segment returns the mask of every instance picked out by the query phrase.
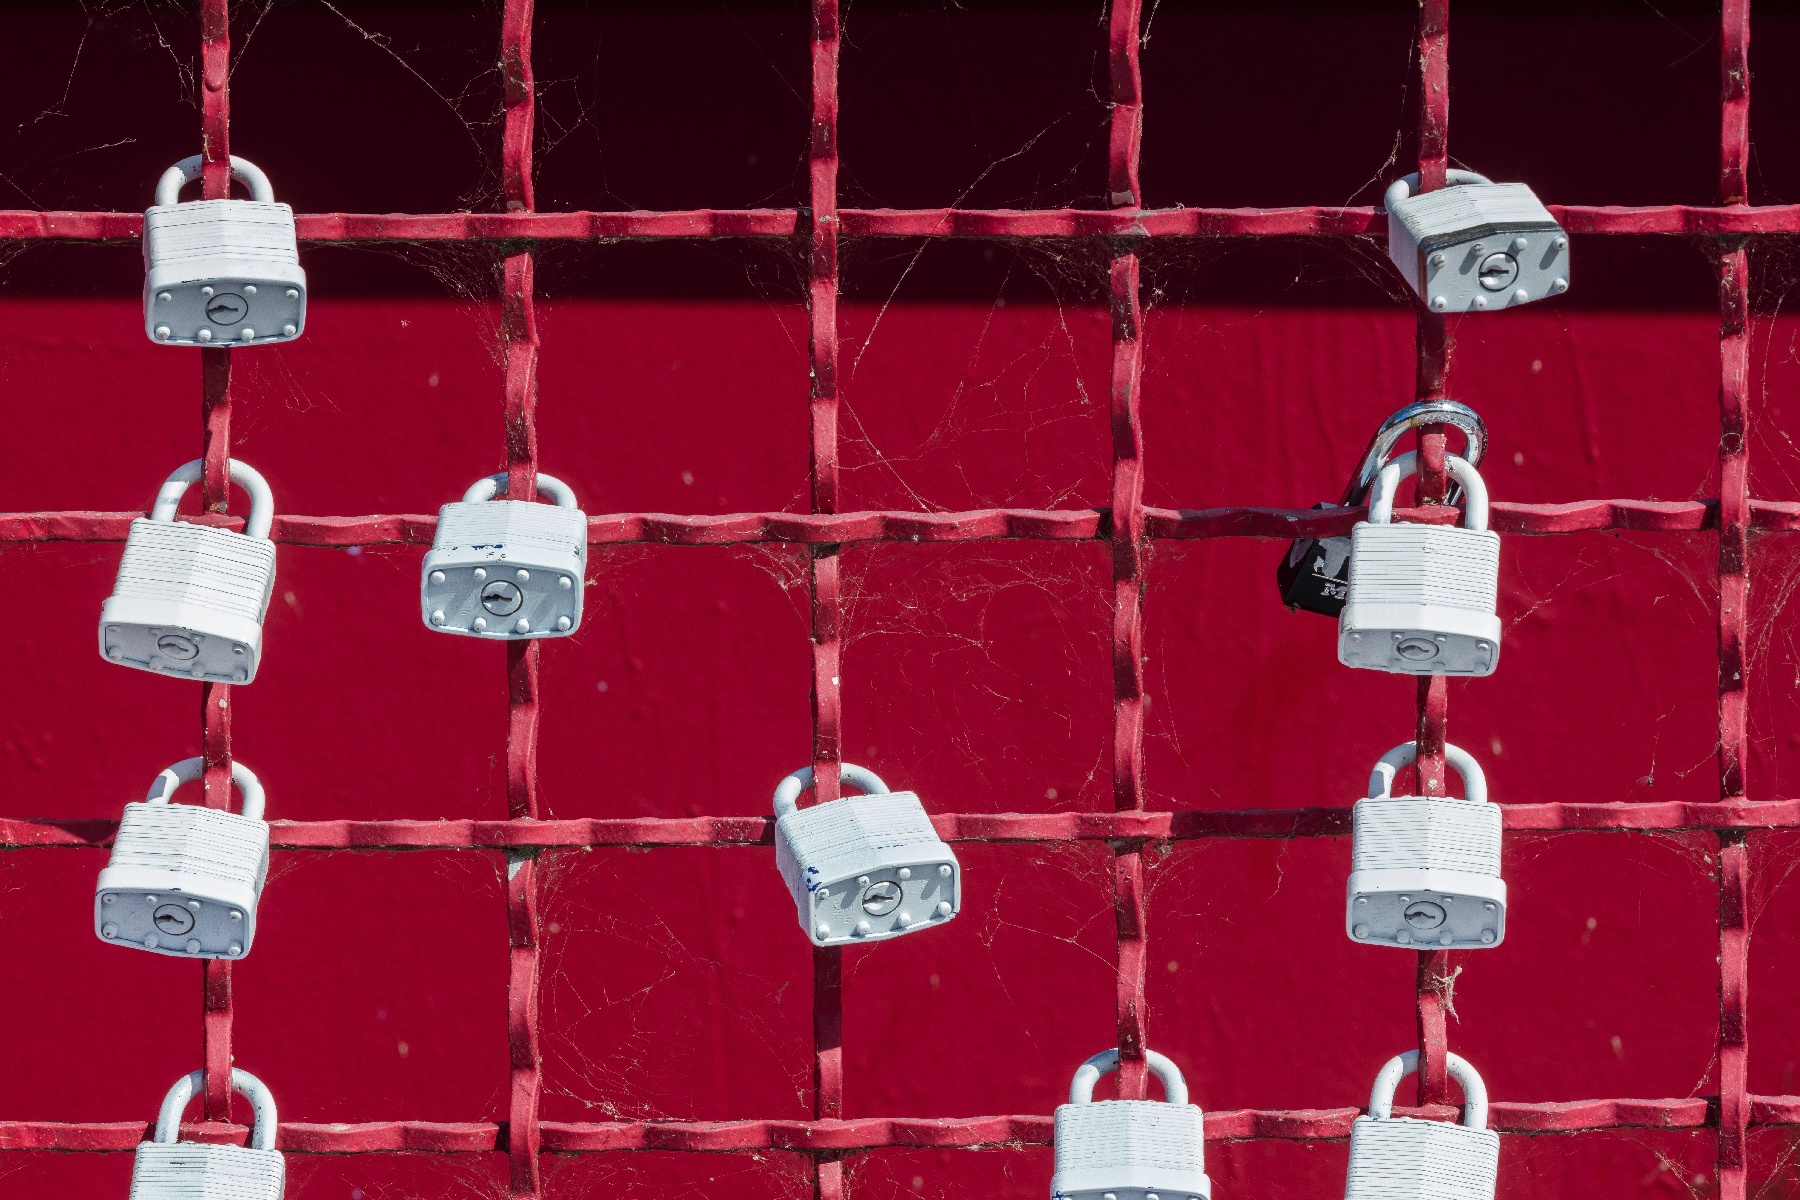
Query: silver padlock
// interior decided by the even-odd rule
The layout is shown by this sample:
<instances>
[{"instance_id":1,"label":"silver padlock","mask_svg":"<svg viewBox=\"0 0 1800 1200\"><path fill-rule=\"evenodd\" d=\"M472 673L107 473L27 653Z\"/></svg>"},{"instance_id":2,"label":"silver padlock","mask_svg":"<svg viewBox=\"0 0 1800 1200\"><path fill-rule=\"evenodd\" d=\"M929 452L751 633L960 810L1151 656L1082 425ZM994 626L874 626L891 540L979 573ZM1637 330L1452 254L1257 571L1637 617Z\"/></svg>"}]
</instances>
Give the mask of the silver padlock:
<instances>
[{"instance_id":1,"label":"silver padlock","mask_svg":"<svg viewBox=\"0 0 1800 1200\"><path fill-rule=\"evenodd\" d=\"M145 212L143 242L145 265L144 305L147 336L159 344L189 346L244 346L294 341L305 328L306 276L299 263L294 213L289 205L276 202L268 177L255 165L234 155L230 160L231 174L251 190L251 200L223 199L179 203L181 186L200 177L203 159L194 155L170 167L158 180L154 206Z\"/></svg>"},{"instance_id":2,"label":"silver padlock","mask_svg":"<svg viewBox=\"0 0 1800 1200\"><path fill-rule=\"evenodd\" d=\"M1367 520L1353 526L1347 602L1339 617L1338 658L1343 665L1412 675L1485 676L1494 673L1499 658L1501 626L1497 613L1500 538L1488 526L1488 494L1479 472L1462 458L1446 454L1446 466L1465 492L1464 527L1393 522L1393 506L1399 482L1417 470L1417 452L1409 452L1389 462L1377 477Z\"/></svg>"},{"instance_id":3,"label":"silver padlock","mask_svg":"<svg viewBox=\"0 0 1800 1200\"><path fill-rule=\"evenodd\" d=\"M1507 888L1501 876L1502 816L1498 806L1488 802L1485 776L1472 754L1446 743L1444 758L1463 780L1466 799L1390 795L1396 771L1416 761L1417 745L1409 741L1389 751L1377 762L1369 781L1369 796L1354 805L1353 864L1347 887L1346 933L1356 942L1412 948L1482 949L1498 946L1505 937Z\"/></svg>"},{"instance_id":4,"label":"silver padlock","mask_svg":"<svg viewBox=\"0 0 1800 1200\"><path fill-rule=\"evenodd\" d=\"M189 485L201 478L203 462L195 459L174 471L160 489L149 519L138 518L131 523L113 593L104 603L99 626L99 651L110 662L167 675L224 683L250 683L259 665L263 621L271 598L275 572L275 547L269 537L273 519L273 497L263 476L243 462L230 460L230 478L251 496L251 508L243 533L175 520L176 509Z\"/></svg>"},{"instance_id":5,"label":"silver padlock","mask_svg":"<svg viewBox=\"0 0 1800 1200\"><path fill-rule=\"evenodd\" d=\"M1445 187L1415 196L1420 176L1412 173L1389 186L1383 202L1388 216L1388 252L1406 281L1434 312L1478 311L1511 307L1566 292L1569 286L1569 248L1567 235L1526 184L1495 183L1472 171L1450 169Z\"/></svg>"},{"instance_id":6,"label":"silver padlock","mask_svg":"<svg viewBox=\"0 0 1800 1200\"><path fill-rule=\"evenodd\" d=\"M247 1071L231 1069L231 1087L252 1104L253 1120L248 1146L178 1141L181 1117L191 1099L204 1088L204 1071L195 1071L179 1080L166 1095L158 1114L153 1140L138 1144L133 1167L129 1200L282 1200L285 1189L285 1161L275 1146L278 1121L275 1102L267 1086Z\"/></svg>"},{"instance_id":7,"label":"silver padlock","mask_svg":"<svg viewBox=\"0 0 1800 1200\"><path fill-rule=\"evenodd\" d=\"M876 941L918 931L952 920L960 910L960 866L953 851L938 836L919 798L912 792L892 793L881 779L868 769L845 762L841 768L841 780L864 793L799 810L799 795L813 786L813 770L807 767L784 778L774 793L776 863L796 904L799 923L817 947Z\"/></svg>"},{"instance_id":8,"label":"silver padlock","mask_svg":"<svg viewBox=\"0 0 1800 1200\"><path fill-rule=\"evenodd\" d=\"M94 898L95 932L103 941L176 957L238 959L248 954L253 942L257 908L268 870L270 830L264 818L265 792L257 777L241 761L232 761L232 780L243 800L241 813L170 802L180 784L201 780L205 759L196 756L174 764L156 777L144 802L126 804L108 864L99 874Z\"/></svg>"},{"instance_id":9,"label":"silver padlock","mask_svg":"<svg viewBox=\"0 0 1800 1200\"><path fill-rule=\"evenodd\" d=\"M440 632L505 640L566 636L580 628L587 553L587 522L570 487L546 473L537 475L537 491L554 499L554 504L493 499L508 477L503 473L477 480L459 501L441 507L433 546L422 564L422 619L427 627Z\"/></svg>"},{"instance_id":10,"label":"silver padlock","mask_svg":"<svg viewBox=\"0 0 1800 1200\"><path fill-rule=\"evenodd\" d=\"M1211 1200L1211 1183L1204 1171L1203 1110L1189 1103L1186 1085L1179 1069L1164 1055L1146 1050L1145 1063L1163 1085L1165 1101L1133 1100L1093 1101L1092 1094L1099 1077L1118 1069L1119 1053L1115 1048L1090 1057L1075 1073L1067 1103L1058 1107L1054 1115L1054 1173L1051 1189L1052 1200Z\"/></svg>"},{"instance_id":11,"label":"silver padlock","mask_svg":"<svg viewBox=\"0 0 1800 1200\"><path fill-rule=\"evenodd\" d=\"M1487 1127L1488 1100L1484 1083L1472 1066L1456 1054L1446 1053L1447 1072L1463 1089L1464 1103L1461 1124L1392 1116L1393 1097L1400 1079L1417 1071L1419 1053L1415 1049L1390 1059L1379 1071L1370 1097L1369 1114L1353 1121L1345 1200L1493 1200L1496 1193L1499 1135Z\"/></svg>"}]
</instances>

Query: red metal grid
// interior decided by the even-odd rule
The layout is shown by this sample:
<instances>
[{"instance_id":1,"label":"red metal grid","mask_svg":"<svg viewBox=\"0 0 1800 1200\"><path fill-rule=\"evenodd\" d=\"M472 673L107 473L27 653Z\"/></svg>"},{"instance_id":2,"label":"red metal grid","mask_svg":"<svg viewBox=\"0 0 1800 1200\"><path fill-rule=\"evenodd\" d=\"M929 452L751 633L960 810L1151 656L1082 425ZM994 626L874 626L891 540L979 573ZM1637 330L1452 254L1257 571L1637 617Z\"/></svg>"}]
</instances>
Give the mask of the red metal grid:
<instances>
[{"instance_id":1,"label":"red metal grid","mask_svg":"<svg viewBox=\"0 0 1800 1200\"><path fill-rule=\"evenodd\" d=\"M805 238L809 254L811 413L810 513L614 514L590 518L591 544L791 543L807 548L811 623L813 763L820 802L838 796L841 717L839 547L856 541L1107 540L1113 560L1113 813L936 815L936 827L949 841L1028 842L1107 841L1113 848L1121 1095L1145 1095L1145 848L1182 839L1343 836L1348 810L1149 812L1142 789L1144 548L1151 540L1344 534L1361 513L1240 507L1188 511L1143 506L1139 245L1167 237L1372 236L1382 223L1372 207L1146 210L1138 206L1141 135L1140 0L1114 0L1107 25L1111 110L1108 210L839 209L837 202L838 0L812 0L810 190L806 209L540 213L533 211L532 0L506 0L501 20L503 214L301 214L299 232L306 241L472 241L503 245L504 459L510 497L535 496L537 330L533 300L535 243L606 238ZM1108 509L838 513L838 237L1098 237L1110 252L1112 485ZM1800 801L1746 798L1745 607L1749 534L1800 531L1800 504L1752 501L1747 481L1748 240L1759 235L1800 233L1800 207L1747 203L1749 0L1722 4L1719 206L1552 206L1572 233L1704 236L1716 244L1720 313L1720 497L1674 503L1621 499L1493 506L1493 528L1518 535L1611 530L1719 533L1719 802L1709 803L1510 804L1502 810L1509 830L1713 830L1719 839L1720 1096L1493 1104L1491 1126L1515 1134L1634 1128L1717 1128L1719 1195L1742 1200L1747 1128L1800 1125L1800 1097L1749 1095L1746 1072L1748 830L1800 827ZM283 1123L277 1143L290 1153L507 1152L513 1195L537 1197L541 1152L791 1150L811 1155L816 1196L842 1196L844 1154L877 1148L1049 1143L1048 1116L843 1120L841 952L814 952L813 1120L540 1122L538 853L563 846L770 845L772 817L540 820L536 778L539 642L508 647L507 821L274 821L277 850L488 848L508 853L510 1087L506 1122ZM1442 186L1449 153L1449 0L1422 0L1417 46L1417 163L1424 189ZM229 0L200 0L204 195L229 194ZM248 1131L230 1122L231 965L204 967L202 1005L207 1081L203 1119L186 1136L240 1141ZM428 515L302 516L278 515L272 536L291 546L429 545L436 521ZM203 522L229 525L226 462L231 442L230 350L202 350ZM1447 1117L1445 1008L1454 971L1446 952L1418 955L1419 1110ZM1357 1109L1209 1112L1208 1139L1343 1139ZM0 1122L0 1149L128 1151L147 1134L145 1122ZM142 234L137 213L0 211L0 240L127 241ZM121 541L134 512L0 513L0 541ZM201 687L206 803L229 803L231 689ZM107 846L116 821L0 819L0 847ZM1418 689L1419 782L1427 793L1444 792L1445 681L1426 678ZM1417 396L1444 395L1452 351L1441 316L1419 315ZM1446 521L1443 435L1441 426L1420 431L1422 520Z\"/></svg>"}]
</instances>

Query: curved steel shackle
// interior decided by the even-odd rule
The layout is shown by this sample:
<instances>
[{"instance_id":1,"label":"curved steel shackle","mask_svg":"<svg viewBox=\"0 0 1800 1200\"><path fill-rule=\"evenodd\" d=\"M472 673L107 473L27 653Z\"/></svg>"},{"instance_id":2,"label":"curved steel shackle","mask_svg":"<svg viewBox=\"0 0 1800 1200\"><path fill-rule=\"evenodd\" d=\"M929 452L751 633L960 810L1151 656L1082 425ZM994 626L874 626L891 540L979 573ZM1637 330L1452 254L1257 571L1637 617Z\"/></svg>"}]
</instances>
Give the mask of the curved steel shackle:
<instances>
[{"instance_id":1,"label":"curved steel shackle","mask_svg":"<svg viewBox=\"0 0 1800 1200\"><path fill-rule=\"evenodd\" d=\"M1394 447L1405 433L1429 424L1445 424L1455 427L1464 435L1465 443L1462 457L1477 468L1485 456L1487 437L1485 422L1473 409L1455 400L1439 399L1413 403L1392 414L1373 436L1343 496L1341 504L1347 506L1364 503L1381 469L1385 466ZM1453 489L1446 502L1456 503L1460 489Z\"/></svg>"},{"instance_id":2,"label":"curved steel shackle","mask_svg":"<svg viewBox=\"0 0 1800 1200\"><path fill-rule=\"evenodd\" d=\"M1409 741L1395 747L1382 756L1372 771L1369 783L1370 798L1390 797L1394 778L1398 770L1415 762L1417 757L1417 744ZM1487 802L1487 786L1483 770L1471 753L1447 742L1443 748L1446 761L1463 780L1466 799L1478 803Z\"/></svg>"},{"instance_id":3,"label":"curved steel shackle","mask_svg":"<svg viewBox=\"0 0 1800 1200\"><path fill-rule=\"evenodd\" d=\"M1465 491L1464 528L1483 532L1488 526L1488 494L1484 482L1474 466L1461 457L1447 454L1445 458L1446 468ZM1400 481L1417 472L1417 452L1410 451L1393 459L1382 468L1375 484L1369 508L1369 521L1374 524L1391 523L1395 497Z\"/></svg>"},{"instance_id":4,"label":"curved steel shackle","mask_svg":"<svg viewBox=\"0 0 1800 1200\"><path fill-rule=\"evenodd\" d=\"M144 803L155 804L168 804L179 785L200 780L204 773L205 758L196 756L176 763L162 771L153 782ZM253 820L262 820L265 807L265 792L257 776L240 761L233 760L231 768L232 781L242 796L242 815Z\"/></svg>"},{"instance_id":5,"label":"curved steel shackle","mask_svg":"<svg viewBox=\"0 0 1800 1200\"><path fill-rule=\"evenodd\" d=\"M544 473L535 475L538 492L548 494L558 507L578 508L575 496L571 488L559 479ZM470 486L462 497L462 502L469 503L492 500L507 483L508 475L503 472L480 479Z\"/></svg>"},{"instance_id":6,"label":"curved steel shackle","mask_svg":"<svg viewBox=\"0 0 1800 1200\"><path fill-rule=\"evenodd\" d=\"M1461 1124L1470 1128L1487 1129L1488 1097L1484 1082L1471 1064L1456 1054L1446 1052L1446 1071L1463 1088L1464 1102ZM1419 1055L1418 1050L1411 1050L1393 1058L1383 1065L1373 1085L1369 1106L1370 1115L1378 1119L1390 1119L1395 1090L1401 1079L1417 1071Z\"/></svg>"},{"instance_id":7,"label":"curved steel shackle","mask_svg":"<svg viewBox=\"0 0 1800 1200\"><path fill-rule=\"evenodd\" d=\"M159 177L155 193L155 205L159 207L173 206L179 202L179 191L186 184L200 177L203 164L202 156L195 155L184 159L169 168ZM248 160L234 155L230 157L231 174L248 188L254 201L264 203L274 203L275 197L271 183L263 171Z\"/></svg>"},{"instance_id":8,"label":"curved steel shackle","mask_svg":"<svg viewBox=\"0 0 1800 1200\"><path fill-rule=\"evenodd\" d=\"M250 1148L267 1151L275 1148L277 1121L276 1105L271 1092L259 1079L244 1070L233 1068L231 1072L231 1088L249 1101L253 1110L253 1123L250 1138ZM205 1074L204 1070L196 1070L177 1081L166 1095L160 1108L153 1140L159 1143L173 1143L177 1141L181 1116L196 1092L203 1087Z\"/></svg>"},{"instance_id":9,"label":"curved steel shackle","mask_svg":"<svg viewBox=\"0 0 1800 1200\"><path fill-rule=\"evenodd\" d=\"M798 797L812 787L814 776L813 768L809 766L794 772L783 779L776 788L773 799L774 814L779 817L796 812ZM840 778L866 795L884 794L892 791L875 773L866 768L846 762L840 764Z\"/></svg>"},{"instance_id":10,"label":"curved steel shackle","mask_svg":"<svg viewBox=\"0 0 1800 1200\"><path fill-rule=\"evenodd\" d=\"M1384 196L1384 208L1391 212L1395 204L1411 197L1420 180L1419 174L1415 172L1399 178L1389 186ZM1470 184L1491 184L1492 180L1476 172L1461 169L1451 168L1446 171L1446 187Z\"/></svg>"},{"instance_id":11,"label":"curved steel shackle","mask_svg":"<svg viewBox=\"0 0 1800 1200\"><path fill-rule=\"evenodd\" d=\"M1075 1104L1091 1104L1094 1087L1101 1077L1118 1069L1120 1061L1118 1049L1114 1048L1095 1054L1078 1068L1072 1080L1068 1103ZM1145 1050L1145 1060L1147 1066L1163 1085L1166 1103L1173 1105L1187 1105L1188 1093L1184 1078L1174 1062L1158 1052Z\"/></svg>"},{"instance_id":12,"label":"curved steel shackle","mask_svg":"<svg viewBox=\"0 0 1800 1200\"><path fill-rule=\"evenodd\" d=\"M272 492L263 476L248 464L232 458L228 463L230 479L244 489L251 499L251 510L246 522L245 535L268 540L274 513ZM204 460L196 459L184 464L169 475L160 489L153 506L150 520L173 522L178 506L188 487L202 478Z\"/></svg>"}]
</instances>

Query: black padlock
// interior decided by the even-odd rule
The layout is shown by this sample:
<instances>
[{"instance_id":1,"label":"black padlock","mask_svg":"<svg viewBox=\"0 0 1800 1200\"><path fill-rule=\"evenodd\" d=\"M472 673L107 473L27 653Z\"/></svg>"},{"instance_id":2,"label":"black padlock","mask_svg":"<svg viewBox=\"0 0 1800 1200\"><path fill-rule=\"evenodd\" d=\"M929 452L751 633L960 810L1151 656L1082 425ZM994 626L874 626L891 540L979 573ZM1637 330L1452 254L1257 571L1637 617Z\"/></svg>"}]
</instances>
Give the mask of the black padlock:
<instances>
[{"instance_id":1,"label":"black padlock","mask_svg":"<svg viewBox=\"0 0 1800 1200\"><path fill-rule=\"evenodd\" d=\"M1466 442L1462 458L1477 466L1485 453L1487 436L1484 422L1472 409L1454 400L1435 400L1411 404L1390 416L1376 432L1337 505L1317 503L1313 510L1366 504L1373 482L1401 437L1408 431L1430 424L1445 424L1461 430ZM1295 539L1277 567L1276 578L1282 602L1292 610L1301 609L1333 617L1339 616L1347 599L1351 538L1345 537ZM1459 489L1453 488L1446 502L1455 504Z\"/></svg>"}]
</instances>

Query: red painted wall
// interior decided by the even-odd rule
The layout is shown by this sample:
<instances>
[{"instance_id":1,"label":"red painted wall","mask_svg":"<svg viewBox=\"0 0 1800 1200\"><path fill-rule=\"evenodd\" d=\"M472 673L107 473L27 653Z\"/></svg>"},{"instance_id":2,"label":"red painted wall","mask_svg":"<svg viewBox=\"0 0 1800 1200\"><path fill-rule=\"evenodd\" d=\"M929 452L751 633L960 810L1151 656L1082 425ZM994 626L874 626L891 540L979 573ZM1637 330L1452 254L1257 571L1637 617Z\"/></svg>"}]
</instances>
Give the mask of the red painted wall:
<instances>
[{"instance_id":1,"label":"red painted wall","mask_svg":"<svg viewBox=\"0 0 1800 1200\"><path fill-rule=\"evenodd\" d=\"M1092 507L1108 496L1107 327L1091 248L881 243L846 248L843 508ZM810 1077L809 954L766 848L549 855L544 992L545 1119L806 1117ZM546 250L539 419L543 466L573 485L588 513L805 508L807 336L792 248L725 244ZM848 547L844 751L942 812L1109 808L1109 560L1100 544ZM498 854L277 854L254 955L235 973L237 1055L296 1121L504 1117L506 946ZM542 789L553 817L763 812L776 779L809 757L804 558L788 548L597 548L582 631L545 650ZM1412 318L1376 244L1153 247L1143 398L1149 504L1301 506L1335 497L1374 424L1412 398ZM1451 1041L1505 1101L1705 1095L1716 1089L1716 838L1598 834L1509 837L1510 930L1504 948L1461 957ZM1712 536L1585 534L1505 540L1502 670L1451 686L1451 738L1482 758L1498 802L1715 797ZM262 674L235 697L234 744L281 818L504 816L505 687L499 650L428 634L416 617L417 549L282 549ZM1360 1104L1381 1061L1413 1043L1412 955L1351 946L1340 931L1347 839L1183 843L1152 864L1150 1030L1207 1109ZM288 513L430 512L502 461L492 278L480 253L313 248L310 328L298 344L237 355L236 453L262 470ZM1112 921L1106 849L967 846L965 915L945 929L846 956L847 1115L1046 1113L1113 1031ZM1703 498L1715 490L1717 318L1700 247L1589 238L1568 300L1454 324L1453 393L1487 417L1496 499ZM803 6L554 6L539 23L542 207L795 204L806 128ZM1376 757L1412 730L1412 681L1337 666L1330 621L1280 608L1269 577L1284 545L1235 539L1155 546L1146 597L1152 802L1177 810L1351 804ZM844 192L861 203L1096 203L1104 160L1097 5L857 5L846 14ZM233 141L303 211L491 207L493 11L382 3L241 13ZM1411 6L1373 3L1279 13L1252 6L1157 11L1146 56L1150 202L1282 203L1370 198L1401 127ZM1707 201L1716 117L1708 12L1587 4L1578 12L1471 5L1453 41L1457 158L1569 202ZM0 510L135 509L198 447L198 358L142 339L135 248L33 248L0 272L0 389L10 420ZM0 855L2 1119L140 1120L200 1057L198 969L98 944L88 909L103 852L32 850ZM166 764L198 751L198 688L105 665L92 644L118 545L7 546L11 699L0 717L0 796L13 815L112 816ZM150 6L9 14L30 53L0 85L8 206L139 208L158 169L194 148L181 16ZM1504 1141L1502 1195L1707 1194L1711 1134L1645 1131ZM1751 1089L1794 1092L1799 840L1754 836ZM1753 559L1752 799L1792 794L1800 655L1783 614L1800 558L1775 537ZM804 1164L793 1156L634 1154L549 1162L551 1196L797 1197ZM1759 497L1800 499L1792 423L1800 326L1776 314L1794 265L1775 251L1759 260L1752 482ZM501 1195L502 1155L290 1157L291 1198ZM1048 1150L865 1154L850 1174L857 1197L1042 1196ZM1216 1195L1329 1197L1342 1186L1344 1144L1213 1145ZM1792 189L1793 84L1774 68L1800 21L1758 15L1759 202ZM0 1195L122 1196L130 1156L0 1154ZM1752 1137L1772 1196L1793 1188L1785 1132ZM1521 79L1504 73L1503 33L1546 48Z\"/></svg>"}]
</instances>

